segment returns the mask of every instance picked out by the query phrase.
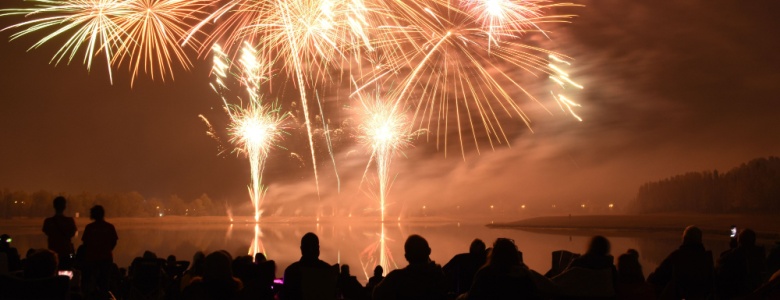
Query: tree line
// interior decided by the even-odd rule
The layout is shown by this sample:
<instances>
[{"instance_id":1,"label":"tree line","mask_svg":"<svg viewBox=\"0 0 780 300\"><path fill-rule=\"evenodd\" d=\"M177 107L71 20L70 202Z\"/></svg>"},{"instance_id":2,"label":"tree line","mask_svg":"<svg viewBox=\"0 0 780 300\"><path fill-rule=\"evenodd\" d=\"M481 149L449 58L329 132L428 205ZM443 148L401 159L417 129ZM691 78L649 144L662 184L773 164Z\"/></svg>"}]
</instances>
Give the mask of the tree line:
<instances>
[{"instance_id":1,"label":"tree line","mask_svg":"<svg viewBox=\"0 0 780 300\"><path fill-rule=\"evenodd\" d=\"M157 217L169 215L190 216L201 216L226 215L225 204L215 203L208 195L204 194L194 199L187 201L176 195L161 198L155 197L147 198L137 192L106 194L94 194L85 192L76 194L55 193L43 190L30 193L23 191L12 191L5 189L0 191L0 218L25 217L47 217L53 215L52 201L57 196L63 196L68 200L67 215L88 218L90 208L95 205L102 205L108 217Z\"/></svg>"},{"instance_id":2,"label":"tree line","mask_svg":"<svg viewBox=\"0 0 780 300\"><path fill-rule=\"evenodd\" d=\"M780 212L780 158L776 157L754 159L722 174L717 171L691 172L675 176L658 181L645 183L640 187L636 198L632 205L634 211L640 213L682 212L717 213L775 213Z\"/></svg>"}]
</instances>

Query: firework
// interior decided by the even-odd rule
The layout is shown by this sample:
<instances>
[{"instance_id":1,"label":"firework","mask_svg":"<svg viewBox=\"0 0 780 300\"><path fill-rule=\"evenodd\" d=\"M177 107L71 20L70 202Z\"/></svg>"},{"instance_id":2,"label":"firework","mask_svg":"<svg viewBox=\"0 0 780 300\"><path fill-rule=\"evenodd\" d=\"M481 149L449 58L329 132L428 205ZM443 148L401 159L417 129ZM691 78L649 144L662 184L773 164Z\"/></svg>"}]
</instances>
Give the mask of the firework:
<instances>
[{"instance_id":1,"label":"firework","mask_svg":"<svg viewBox=\"0 0 780 300\"><path fill-rule=\"evenodd\" d=\"M188 70L191 63L180 43L188 33L191 27L186 22L197 19L202 13L202 8L208 5L210 1L202 0L134 0L132 1L123 1L124 7L123 12L116 22L122 33L122 37L117 40L117 51L114 59L115 65L120 65L127 60L132 75L131 86L141 69L154 79L156 72L164 80L168 74L173 78L173 66L175 61Z\"/></svg>"},{"instance_id":2,"label":"firework","mask_svg":"<svg viewBox=\"0 0 780 300\"><path fill-rule=\"evenodd\" d=\"M262 176L268 155L273 146L280 140L283 133L282 126L288 115L287 113L281 113L278 105L264 103L259 91L261 81L265 78L260 75L264 72L263 64L256 60L256 51L247 43L243 49L243 54L239 62L242 72L236 75L249 95L248 104L230 104L224 95L227 88L226 80L231 64L226 55L219 46L215 45L215 60L212 72L215 78L215 83L211 86L221 95L226 110L231 120L229 127L232 142L236 147L237 152L245 154L250 161L251 181L249 192L255 211L255 221L259 221L262 202L266 190L262 185Z\"/></svg>"},{"instance_id":3,"label":"firework","mask_svg":"<svg viewBox=\"0 0 780 300\"><path fill-rule=\"evenodd\" d=\"M359 128L361 134L359 139L371 149L371 155L366 171L372 162L375 162L379 187L380 210L381 214L381 221L384 222L385 212L385 202L389 186L389 169L391 161L396 152L410 145L413 134L408 132L408 126L406 122L406 118L392 102L384 101L378 97L369 97L361 100L363 111L363 121Z\"/></svg>"},{"instance_id":4,"label":"firework","mask_svg":"<svg viewBox=\"0 0 780 300\"><path fill-rule=\"evenodd\" d=\"M501 120L505 118L518 118L530 128L530 120L521 107L519 99L524 98L541 105L534 95L522 86L518 78L524 71L533 75L555 73L547 57L554 52L525 43L524 36L532 32L547 33L540 29L540 24L548 22L566 22L570 15L544 15L545 11L554 7L572 4L556 4L545 1L517 1L495 0L465 1L454 3L434 0L409 3L388 1L386 6L396 14L390 23L377 29L379 35L385 42L377 43L388 49L385 62L361 80L367 83L356 89L355 95L366 86L379 83L389 84L400 79L400 91L394 100L399 106L411 109L410 126L436 134L436 145L443 144L447 155L448 134L454 122L462 154L465 158L463 131L469 130L479 153L478 133L483 131L492 149L496 143L510 142Z\"/></svg>"},{"instance_id":5,"label":"firework","mask_svg":"<svg viewBox=\"0 0 780 300\"><path fill-rule=\"evenodd\" d=\"M37 48L59 36L70 35L50 60L57 64L67 57L67 61L69 64L83 47L84 53L83 63L91 70L93 58L102 53L105 58L110 80L113 84L113 74L111 70L111 62L118 42L117 38L121 36L122 30L117 23L117 18L126 12L124 1L112 0L70 0L66 1L44 0L32 0L35 4L35 8L15 8L2 10L2 16L22 15L33 19L7 27L2 30L17 29L22 29L11 35L11 40L37 32L52 31L29 48L32 49Z\"/></svg>"},{"instance_id":6,"label":"firework","mask_svg":"<svg viewBox=\"0 0 780 300\"><path fill-rule=\"evenodd\" d=\"M570 66L570 63L552 54L549 57L551 61L549 67L556 72L548 77L557 84L560 88L565 90L569 86L574 87L579 89L583 89L583 86L573 81L569 76L569 74L562 69L558 64ZM581 107L581 105L571 100L564 95L560 93L556 96L552 90L551 93L558 104L561 110L572 115L577 121L582 121L582 118L574 112L574 107Z\"/></svg>"}]
</instances>

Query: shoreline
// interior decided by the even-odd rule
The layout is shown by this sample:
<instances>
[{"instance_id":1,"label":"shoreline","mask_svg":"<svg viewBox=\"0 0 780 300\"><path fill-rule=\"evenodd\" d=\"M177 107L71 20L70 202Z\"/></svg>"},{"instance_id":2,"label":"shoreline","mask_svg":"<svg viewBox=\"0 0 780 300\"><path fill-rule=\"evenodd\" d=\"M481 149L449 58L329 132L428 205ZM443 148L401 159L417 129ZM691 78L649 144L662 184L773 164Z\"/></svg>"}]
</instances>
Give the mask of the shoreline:
<instances>
[{"instance_id":1,"label":"shoreline","mask_svg":"<svg viewBox=\"0 0 780 300\"><path fill-rule=\"evenodd\" d=\"M645 215L602 215L556 216L536 217L510 222L487 224L488 228L495 228L514 229L544 233L563 234L591 235L608 232L612 235L623 233L657 235L681 234L688 225L695 225L708 235L714 234L719 236L727 234L731 225L736 225L739 230L747 228L754 230L759 238L766 239L775 239L780 238L780 216L774 215L743 215L739 214L727 215L679 214L649 214Z\"/></svg>"}]
</instances>

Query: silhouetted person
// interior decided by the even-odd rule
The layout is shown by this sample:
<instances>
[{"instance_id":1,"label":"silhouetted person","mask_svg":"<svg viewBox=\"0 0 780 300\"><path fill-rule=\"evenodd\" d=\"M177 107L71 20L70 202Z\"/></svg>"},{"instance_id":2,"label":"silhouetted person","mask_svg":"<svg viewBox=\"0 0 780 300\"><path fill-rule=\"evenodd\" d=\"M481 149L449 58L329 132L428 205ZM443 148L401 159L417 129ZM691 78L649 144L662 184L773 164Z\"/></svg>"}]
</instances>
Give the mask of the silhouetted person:
<instances>
[{"instance_id":1,"label":"silhouetted person","mask_svg":"<svg viewBox=\"0 0 780 300\"><path fill-rule=\"evenodd\" d=\"M606 298L614 298L617 275L617 271L613 263L614 259L610 254L611 247L607 238L601 236L592 237L584 254L578 257L573 258L566 269L558 275L552 278L552 281L558 285L559 289L557 292L563 296L575 298L593 298L597 299Z\"/></svg>"},{"instance_id":2,"label":"silhouetted person","mask_svg":"<svg viewBox=\"0 0 780 300\"><path fill-rule=\"evenodd\" d=\"M593 270L606 269L613 270L613 275L617 277L617 271L614 265L614 257L610 254L611 246L609 240L602 236L593 236L590 242L586 253L573 259L572 260L568 267L569 268L579 267Z\"/></svg>"},{"instance_id":3,"label":"silhouetted person","mask_svg":"<svg viewBox=\"0 0 780 300\"><path fill-rule=\"evenodd\" d=\"M498 299L539 299L536 286L531 278L531 272L520 260L517 247L512 240L504 238L499 238L494 242L493 249L490 254L485 265L478 270L473 280L473 283L467 294L458 299L478 300L481 299L489 300Z\"/></svg>"},{"instance_id":4,"label":"silhouetted person","mask_svg":"<svg viewBox=\"0 0 780 300\"><path fill-rule=\"evenodd\" d=\"M720 297L724 299L728 299L745 296L759 287L763 282L763 278L765 270L765 252L763 247L756 246L756 235L754 231L750 229L744 229L737 237L738 246L721 254L716 271L716 281L717 291Z\"/></svg>"},{"instance_id":5,"label":"silhouetted person","mask_svg":"<svg viewBox=\"0 0 780 300\"><path fill-rule=\"evenodd\" d=\"M302 237L300 246L301 254L301 259L287 267L284 272L284 281L279 296L281 300L335 299L338 269L319 259L320 252L319 239L316 234L309 232Z\"/></svg>"},{"instance_id":6,"label":"silhouetted person","mask_svg":"<svg viewBox=\"0 0 780 300\"><path fill-rule=\"evenodd\" d=\"M384 271L382 265L378 265L374 268L373 272L373 276L369 278L369 280L365 288L368 299L371 299L373 294L374 288L385 278L383 275Z\"/></svg>"},{"instance_id":7,"label":"silhouetted person","mask_svg":"<svg viewBox=\"0 0 780 300\"><path fill-rule=\"evenodd\" d=\"M707 251L702 243L702 231L694 226L689 226L684 230L682 245L663 260L654 272L649 275L647 281L655 286L659 291L661 298L668 299L704 299L710 294L713 284L713 260L711 251Z\"/></svg>"},{"instance_id":8,"label":"silhouetted person","mask_svg":"<svg viewBox=\"0 0 780 300\"><path fill-rule=\"evenodd\" d=\"M395 270L389 273L384 280L375 287L373 295L374 300L385 300L396 299L411 300L422 299L431 300L444 299L446 296L446 285L443 272L440 266L436 264L429 258L431 251L427 241L422 237L418 235L411 235L407 239L404 245L405 257L409 264L407 267Z\"/></svg>"},{"instance_id":9,"label":"silhouetted person","mask_svg":"<svg viewBox=\"0 0 780 300\"><path fill-rule=\"evenodd\" d=\"M229 254L224 251L217 251L206 256L203 267L203 276L194 278L192 282L182 293L182 299L189 300L198 300L202 299L206 300L231 299L235 299L243 287L242 281L234 277L231 268L232 260Z\"/></svg>"},{"instance_id":10,"label":"silhouetted person","mask_svg":"<svg viewBox=\"0 0 780 300\"><path fill-rule=\"evenodd\" d=\"M617 262L617 279L615 288L617 299L654 299L655 295L651 287L646 283L640 262L639 261L639 255L637 251L633 249L629 249L627 252L619 256Z\"/></svg>"},{"instance_id":11,"label":"silhouetted person","mask_svg":"<svg viewBox=\"0 0 780 300\"><path fill-rule=\"evenodd\" d=\"M67 299L69 291L69 278L66 276L57 276L58 267L57 254L50 250L46 249L37 249L27 258L27 262L23 271L23 277L9 276L0 276L0 299L6 299L10 300L17 299Z\"/></svg>"},{"instance_id":12,"label":"silhouetted person","mask_svg":"<svg viewBox=\"0 0 780 300\"><path fill-rule=\"evenodd\" d=\"M57 253L61 269L70 269L72 265L71 260L75 251L72 239L77 231L77 227L73 218L63 215L66 208L66 199L60 195L53 200L53 206L55 211L55 215L45 219L42 230L47 236L48 249Z\"/></svg>"},{"instance_id":13,"label":"silhouetted person","mask_svg":"<svg viewBox=\"0 0 780 300\"><path fill-rule=\"evenodd\" d=\"M94 221L86 226L82 239L84 265L83 268L83 276L85 293L89 296L94 293L95 297L102 298L107 295L114 267L112 252L117 243L118 237L114 226L105 221L105 212L103 206L97 205L90 208L90 218Z\"/></svg>"},{"instance_id":14,"label":"silhouetted person","mask_svg":"<svg viewBox=\"0 0 780 300\"><path fill-rule=\"evenodd\" d=\"M6 266L7 270L0 270L0 274L2 274L2 271L11 272L17 271L21 269L21 260L17 249L11 246L12 238L7 234L2 234L0 237L0 255L4 255L6 258Z\"/></svg>"},{"instance_id":15,"label":"silhouetted person","mask_svg":"<svg viewBox=\"0 0 780 300\"><path fill-rule=\"evenodd\" d=\"M192 264L188 270L184 272L181 278L180 282L180 286L179 288L182 292L186 287L190 285L193 279L197 277L201 277L203 274L203 267L205 260L205 255L202 251L197 251L193 256Z\"/></svg>"},{"instance_id":16,"label":"silhouetted person","mask_svg":"<svg viewBox=\"0 0 780 300\"><path fill-rule=\"evenodd\" d=\"M23 270L24 278L29 279L37 279L56 276L58 271L58 267L57 254L47 249L39 249L34 251L28 259L25 269Z\"/></svg>"},{"instance_id":17,"label":"silhouetted person","mask_svg":"<svg viewBox=\"0 0 780 300\"><path fill-rule=\"evenodd\" d=\"M345 264L341 266L341 270L339 274L338 281L338 292L342 299L353 300L357 299L359 300L365 298L364 288L356 278L357 277L350 274L350 269L349 265Z\"/></svg>"},{"instance_id":18,"label":"silhouetted person","mask_svg":"<svg viewBox=\"0 0 780 300\"><path fill-rule=\"evenodd\" d=\"M449 292L453 292L457 295L464 293L470 289L474 276L481 267L485 264L487 256L485 243L479 239L474 239L471 244L468 253L463 253L455 255L443 268L447 280Z\"/></svg>"}]
</instances>

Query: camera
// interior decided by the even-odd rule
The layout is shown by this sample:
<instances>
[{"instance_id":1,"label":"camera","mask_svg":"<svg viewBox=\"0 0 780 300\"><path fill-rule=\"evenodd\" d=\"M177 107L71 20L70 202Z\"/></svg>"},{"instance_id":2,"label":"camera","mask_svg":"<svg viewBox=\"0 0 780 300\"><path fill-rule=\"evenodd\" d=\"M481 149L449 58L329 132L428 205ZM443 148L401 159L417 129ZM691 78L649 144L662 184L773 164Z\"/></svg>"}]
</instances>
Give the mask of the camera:
<instances>
[{"instance_id":1,"label":"camera","mask_svg":"<svg viewBox=\"0 0 780 300\"><path fill-rule=\"evenodd\" d=\"M730 229L730 237L732 238L736 238L737 234L737 227L736 225L732 225Z\"/></svg>"}]
</instances>

